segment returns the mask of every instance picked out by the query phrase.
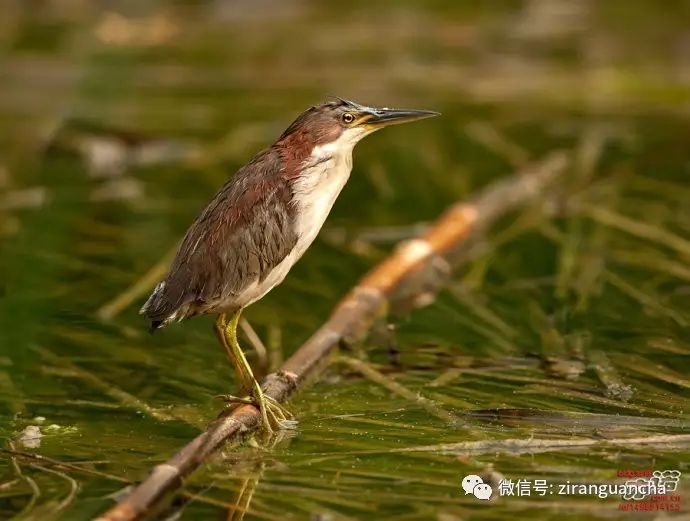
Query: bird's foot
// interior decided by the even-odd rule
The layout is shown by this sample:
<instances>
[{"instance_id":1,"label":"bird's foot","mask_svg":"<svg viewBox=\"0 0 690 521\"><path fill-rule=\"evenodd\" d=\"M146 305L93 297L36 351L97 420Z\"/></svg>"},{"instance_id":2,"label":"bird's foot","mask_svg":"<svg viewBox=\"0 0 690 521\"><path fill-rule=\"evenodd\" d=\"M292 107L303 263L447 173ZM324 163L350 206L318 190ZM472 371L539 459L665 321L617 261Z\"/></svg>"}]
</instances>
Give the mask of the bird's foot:
<instances>
[{"instance_id":1,"label":"bird's foot","mask_svg":"<svg viewBox=\"0 0 690 521\"><path fill-rule=\"evenodd\" d=\"M253 390L252 397L254 400L254 405L260 410L262 418L262 427L267 433L272 434L277 431L286 430L294 430L298 422L294 420L290 412L274 399L266 395L257 384Z\"/></svg>"},{"instance_id":2,"label":"bird's foot","mask_svg":"<svg viewBox=\"0 0 690 521\"><path fill-rule=\"evenodd\" d=\"M240 397L228 394L216 396L216 398L225 401L229 406L234 408L238 405L243 404L253 405L258 408L261 414L263 430L270 434L283 430L293 430L297 427L297 422L289 411L273 398L266 395L257 384L250 395L246 397Z\"/></svg>"}]
</instances>

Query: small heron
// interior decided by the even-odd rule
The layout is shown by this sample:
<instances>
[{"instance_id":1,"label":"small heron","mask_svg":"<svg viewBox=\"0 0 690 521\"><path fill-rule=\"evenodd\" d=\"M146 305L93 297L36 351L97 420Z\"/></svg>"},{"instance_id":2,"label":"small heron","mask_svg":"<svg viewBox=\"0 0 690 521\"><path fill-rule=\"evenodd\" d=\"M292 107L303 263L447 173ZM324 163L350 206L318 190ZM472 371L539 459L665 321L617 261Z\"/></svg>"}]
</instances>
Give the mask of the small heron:
<instances>
[{"instance_id":1,"label":"small heron","mask_svg":"<svg viewBox=\"0 0 690 521\"><path fill-rule=\"evenodd\" d=\"M368 107L349 101L338 98L307 109L295 120L270 147L260 152L227 181L188 230L165 278L156 287L139 312L150 320L152 332L175 321L202 314L216 314L215 331L236 371L247 399L226 395L227 402L252 403L260 410L264 429L269 432L290 426L289 414L281 405L264 394L238 343L237 328L242 309L260 299L281 282L315 239L351 172L353 147L365 136L383 127L439 115L433 111Z\"/></svg>"}]
</instances>

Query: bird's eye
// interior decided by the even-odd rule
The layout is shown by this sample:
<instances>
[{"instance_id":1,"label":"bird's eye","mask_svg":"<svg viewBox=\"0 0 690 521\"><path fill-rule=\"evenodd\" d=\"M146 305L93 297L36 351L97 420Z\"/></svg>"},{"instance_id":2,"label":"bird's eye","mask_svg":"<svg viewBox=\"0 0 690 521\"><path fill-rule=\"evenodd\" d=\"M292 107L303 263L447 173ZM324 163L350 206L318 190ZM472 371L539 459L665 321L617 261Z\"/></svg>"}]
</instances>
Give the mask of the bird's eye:
<instances>
[{"instance_id":1,"label":"bird's eye","mask_svg":"<svg viewBox=\"0 0 690 521\"><path fill-rule=\"evenodd\" d=\"M353 114L349 113L344 113L342 117L343 122L347 124L351 124L355 119L355 117Z\"/></svg>"}]
</instances>

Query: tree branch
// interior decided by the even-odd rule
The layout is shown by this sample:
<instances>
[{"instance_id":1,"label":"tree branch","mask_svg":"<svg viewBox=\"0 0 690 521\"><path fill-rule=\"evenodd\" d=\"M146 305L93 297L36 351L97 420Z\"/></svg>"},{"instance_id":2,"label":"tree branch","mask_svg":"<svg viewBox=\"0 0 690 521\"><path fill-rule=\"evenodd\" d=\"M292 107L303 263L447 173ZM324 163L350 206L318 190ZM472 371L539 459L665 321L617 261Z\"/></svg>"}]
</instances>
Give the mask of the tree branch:
<instances>
[{"instance_id":1,"label":"tree branch","mask_svg":"<svg viewBox=\"0 0 690 521\"><path fill-rule=\"evenodd\" d=\"M449 273L451 267L458 264L460 249L470 235L479 233L504 213L539 196L557 178L565 171L568 161L565 152L555 152L541 162L487 188L473 201L452 205L421 237L400 243L392 254L368 273L338 304L327 321L284 363L278 372L268 375L262 387L267 395L279 402L284 402L310 379L314 378L340 343L350 343L362 338L377 318L385 315L389 307L402 293L416 297L425 292L435 292L439 287L429 288L428 271ZM141 519L168 494L182 487L184 478L191 474L213 452L228 441L235 441L260 426L260 412L252 405L243 405L221 416L209 425L206 431L199 435L166 462L155 466L147 478L126 497L99 518L100 521L121 521Z\"/></svg>"}]
</instances>

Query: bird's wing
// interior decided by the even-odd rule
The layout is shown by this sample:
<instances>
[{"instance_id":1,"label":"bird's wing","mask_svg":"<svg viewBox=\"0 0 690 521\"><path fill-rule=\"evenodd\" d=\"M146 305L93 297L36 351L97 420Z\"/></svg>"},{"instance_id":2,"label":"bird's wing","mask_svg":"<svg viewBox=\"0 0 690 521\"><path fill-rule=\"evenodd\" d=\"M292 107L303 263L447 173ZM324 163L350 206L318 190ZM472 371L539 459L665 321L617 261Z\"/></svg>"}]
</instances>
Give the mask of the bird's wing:
<instances>
[{"instance_id":1,"label":"bird's wing","mask_svg":"<svg viewBox=\"0 0 690 521\"><path fill-rule=\"evenodd\" d=\"M190 316L220 300L230 301L252 283L262 281L273 268L285 258L295 245L297 236L292 225L293 211L290 187L280 176L280 158L269 150L259 154L227 182L189 229L165 279L158 285L140 312L151 320L153 330L174 320Z\"/></svg>"}]
</instances>

